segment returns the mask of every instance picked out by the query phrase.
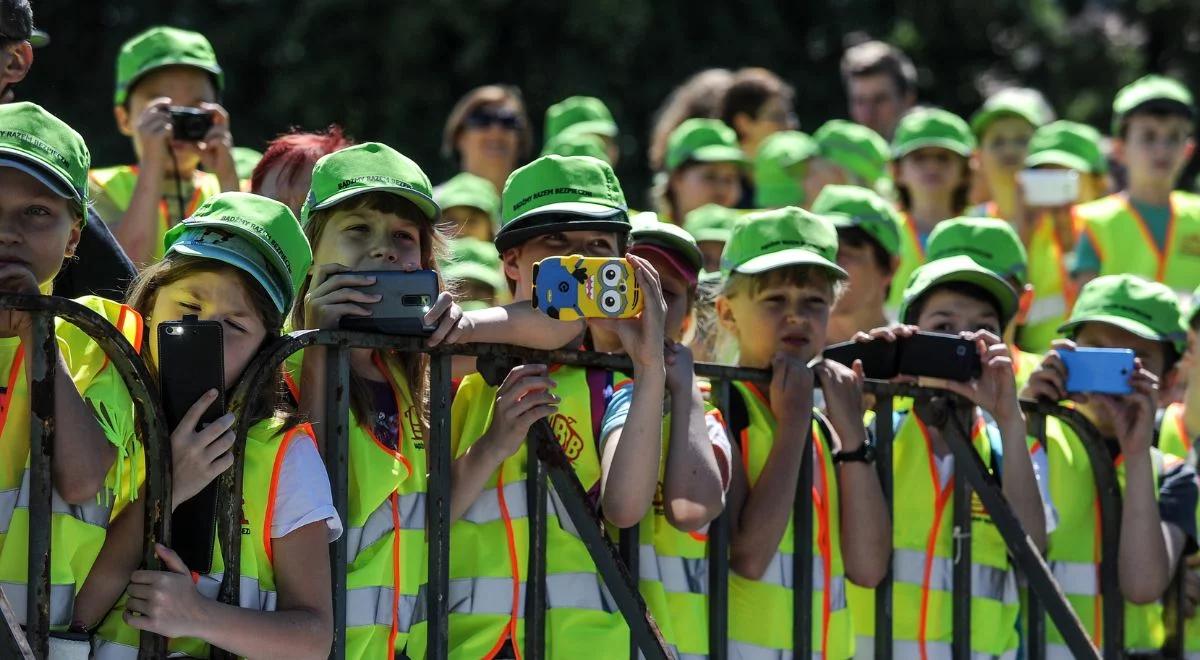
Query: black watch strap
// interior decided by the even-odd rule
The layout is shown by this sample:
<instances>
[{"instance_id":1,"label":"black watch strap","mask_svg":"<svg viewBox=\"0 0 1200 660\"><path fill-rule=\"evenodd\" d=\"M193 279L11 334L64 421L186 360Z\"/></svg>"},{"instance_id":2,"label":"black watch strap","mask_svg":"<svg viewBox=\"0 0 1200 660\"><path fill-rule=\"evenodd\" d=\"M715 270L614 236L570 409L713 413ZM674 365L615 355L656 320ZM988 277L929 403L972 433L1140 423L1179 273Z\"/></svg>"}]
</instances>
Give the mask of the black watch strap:
<instances>
[{"instance_id":1,"label":"black watch strap","mask_svg":"<svg viewBox=\"0 0 1200 660\"><path fill-rule=\"evenodd\" d=\"M874 463L876 456L875 447L870 443L865 443L857 449L852 451L840 451L833 456L833 464L837 464L851 462L860 462L870 464Z\"/></svg>"}]
</instances>

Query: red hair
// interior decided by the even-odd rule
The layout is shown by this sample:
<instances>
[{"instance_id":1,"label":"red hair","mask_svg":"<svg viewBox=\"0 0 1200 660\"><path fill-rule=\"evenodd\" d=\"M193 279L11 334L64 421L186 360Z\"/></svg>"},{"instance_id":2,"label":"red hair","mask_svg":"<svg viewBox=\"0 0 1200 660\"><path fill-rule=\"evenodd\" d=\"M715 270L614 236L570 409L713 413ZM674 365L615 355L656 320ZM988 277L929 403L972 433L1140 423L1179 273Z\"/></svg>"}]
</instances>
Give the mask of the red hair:
<instances>
[{"instance_id":1,"label":"red hair","mask_svg":"<svg viewBox=\"0 0 1200 660\"><path fill-rule=\"evenodd\" d=\"M354 140L346 136L340 126L332 124L322 132L305 132L293 129L291 132L280 135L270 142L262 158L255 167L251 176L251 192L260 193L266 172L275 167L281 168L280 177L290 181L301 168L311 169L315 162L324 156L355 144Z\"/></svg>"}]
</instances>

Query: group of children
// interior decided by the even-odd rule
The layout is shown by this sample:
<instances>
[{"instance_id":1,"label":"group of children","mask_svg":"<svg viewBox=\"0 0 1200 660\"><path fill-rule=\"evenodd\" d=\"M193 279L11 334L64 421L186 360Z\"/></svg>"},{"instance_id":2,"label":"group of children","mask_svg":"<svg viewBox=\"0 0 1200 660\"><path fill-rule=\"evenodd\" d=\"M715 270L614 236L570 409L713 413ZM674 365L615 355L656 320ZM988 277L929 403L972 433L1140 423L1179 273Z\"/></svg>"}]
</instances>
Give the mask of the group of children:
<instances>
[{"instance_id":1,"label":"group of children","mask_svg":"<svg viewBox=\"0 0 1200 660\"><path fill-rule=\"evenodd\" d=\"M791 657L795 543L812 544L812 650L824 658L872 657L876 586L891 572L895 657L952 658L952 580L957 544L971 543L972 657L1017 657L1026 641L1019 578L988 509L974 500L969 531L953 526L954 458L937 402L897 398L893 403L893 514L889 516L868 431L863 367L819 359L826 346L840 341L895 342L920 331L953 334L976 344L979 376L970 382L921 381L973 403L969 439L1096 645L1102 642L1099 561L1116 552L1125 607L1125 653L1155 657L1166 640L1162 600L1178 566L1197 551L1197 483L1191 446L1200 425L1199 316L1179 302L1200 284L1200 201L1172 188L1191 153L1195 104L1179 82L1148 76L1123 89L1114 103L1113 152L1127 172L1125 191L1105 197L1107 164L1098 132L1084 125L1054 120L1035 92L1014 90L993 96L970 123L940 109L918 108L901 117L891 144L866 127L834 119L810 136L795 130L791 90L763 69L740 71L714 115L682 119L665 142L658 213L632 213L615 173L617 124L599 99L575 96L548 109L544 154L500 177L529 141L524 105L509 87L481 88L459 103L445 135L464 172L436 188L419 165L384 143L355 144L337 131L285 135L270 145L251 177L237 174L228 113L219 105L223 73L205 37L165 26L139 34L120 51L114 112L139 164L94 170L82 136L32 103L0 104L0 290L46 295L94 207L140 269L123 303L93 296L78 300L122 331L156 374L158 326L190 314L222 325L226 389L233 390L254 358L290 329L337 329L342 319L372 315L371 270L434 270L445 289L425 314L429 345L482 342L627 354L632 374L561 365L521 364L490 384L469 360L455 360L451 432L450 655L465 658L523 657L529 544L526 434L546 419L607 530L639 527L639 589L673 654L684 659L708 656L708 526L724 511L730 527L729 654L740 659ZM215 600L226 570L217 547L208 573L193 573L170 547L155 548L166 570L140 569L145 475L151 468L133 430L134 402L103 351L76 327L57 324L51 626L88 634L94 658L135 658L140 630L168 636L172 653L203 658L215 646L245 657L325 657L333 636L329 543L345 534L347 543L346 646L348 658L425 657L427 588L426 490L429 398L428 356L362 348L351 349L348 508L338 516L323 461L327 349L311 346L286 361L275 388L258 393L239 414L251 416L244 452L240 602L236 607ZM549 658L627 655L630 632L554 489L547 503L545 644ZM25 619L29 484L29 316L0 312L0 363L10 362L0 418L0 589L21 622ZM545 257L626 257L646 303L637 319L559 322L530 306L535 265ZM171 434L174 507L195 496L232 465L234 414L199 427L215 391L201 397ZM1117 471L1123 497L1119 548L1103 548L1090 452L1074 428L1049 417L1043 438L1028 437L1019 397L1064 402L1090 419ZM1138 356L1127 396L1068 392L1064 354L1080 347L1129 348ZM1078 173L1078 203L1044 208L1025 203L1018 173L1025 169L1063 169ZM771 371L770 383L733 382L723 417L693 366L697 357ZM796 539L793 516L801 463L812 460L812 539ZM174 137L170 107L183 105L206 111L213 125L199 142ZM1072 657L1055 627L1047 622L1049 656ZM1200 654L1200 619L1188 620L1186 648Z\"/></svg>"}]
</instances>

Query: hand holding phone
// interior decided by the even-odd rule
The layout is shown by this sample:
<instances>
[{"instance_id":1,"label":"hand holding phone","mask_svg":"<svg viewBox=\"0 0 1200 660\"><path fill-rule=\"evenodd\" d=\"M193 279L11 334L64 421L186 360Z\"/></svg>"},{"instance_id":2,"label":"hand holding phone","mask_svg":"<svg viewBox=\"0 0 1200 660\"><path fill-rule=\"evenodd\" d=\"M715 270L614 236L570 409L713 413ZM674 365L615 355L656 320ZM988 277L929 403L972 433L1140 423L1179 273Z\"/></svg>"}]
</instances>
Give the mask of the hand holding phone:
<instances>
[{"instance_id":1,"label":"hand holding phone","mask_svg":"<svg viewBox=\"0 0 1200 660\"><path fill-rule=\"evenodd\" d=\"M603 319L624 319L636 317L643 309L643 295L635 277L635 270L626 258L570 256L549 257L534 265L532 305L549 316L564 321L573 321L580 318Z\"/></svg>"},{"instance_id":2,"label":"hand holding phone","mask_svg":"<svg viewBox=\"0 0 1200 660\"><path fill-rule=\"evenodd\" d=\"M958 336L938 333L898 331L892 339L882 336L865 341L850 341L828 346L823 353L825 358L851 367L855 360L861 360L865 378L887 380L902 375L966 382L980 377L981 367L976 343Z\"/></svg>"},{"instance_id":3,"label":"hand holding phone","mask_svg":"<svg viewBox=\"0 0 1200 660\"><path fill-rule=\"evenodd\" d=\"M432 270L415 270L411 271L359 271L346 274L364 281L373 279L373 283L356 287L360 294L374 298L379 302L363 304L370 312L370 316L342 316L339 323L341 329L409 336L429 336L438 326L425 323L424 318L440 295L440 287L437 273Z\"/></svg>"}]
</instances>

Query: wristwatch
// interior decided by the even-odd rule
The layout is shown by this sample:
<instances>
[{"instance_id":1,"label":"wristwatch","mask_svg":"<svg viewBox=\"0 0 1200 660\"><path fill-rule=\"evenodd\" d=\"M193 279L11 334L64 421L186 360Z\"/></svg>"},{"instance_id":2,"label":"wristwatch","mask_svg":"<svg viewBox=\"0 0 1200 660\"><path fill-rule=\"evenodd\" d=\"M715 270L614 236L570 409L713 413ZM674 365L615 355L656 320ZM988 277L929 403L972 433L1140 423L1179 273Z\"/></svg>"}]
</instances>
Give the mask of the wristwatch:
<instances>
[{"instance_id":1,"label":"wristwatch","mask_svg":"<svg viewBox=\"0 0 1200 660\"><path fill-rule=\"evenodd\" d=\"M833 456L833 464L837 464L849 462L860 462L872 465L875 461L876 455L875 447L870 443L865 443L857 449L852 451L840 451Z\"/></svg>"}]
</instances>

